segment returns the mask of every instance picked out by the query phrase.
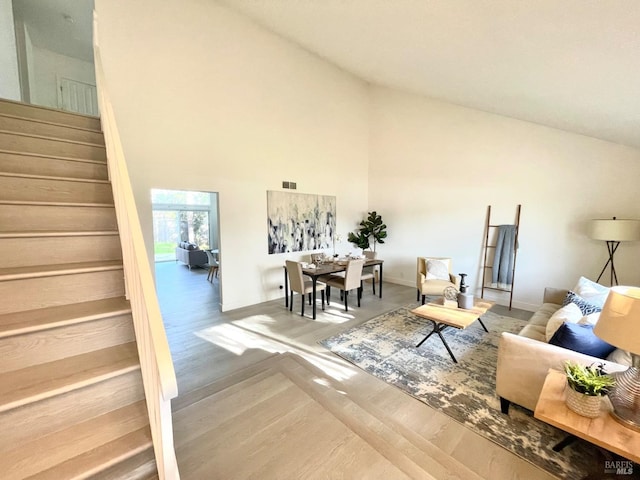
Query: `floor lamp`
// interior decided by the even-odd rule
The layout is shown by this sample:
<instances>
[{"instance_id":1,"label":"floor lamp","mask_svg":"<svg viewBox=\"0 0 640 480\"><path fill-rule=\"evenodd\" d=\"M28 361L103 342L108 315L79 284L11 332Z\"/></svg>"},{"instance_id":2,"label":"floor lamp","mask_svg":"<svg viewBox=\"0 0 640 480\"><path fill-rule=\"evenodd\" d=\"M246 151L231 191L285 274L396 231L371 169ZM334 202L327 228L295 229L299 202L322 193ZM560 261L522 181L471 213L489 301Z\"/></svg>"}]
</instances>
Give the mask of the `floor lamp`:
<instances>
[{"instance_id":1,"label":"floor lamp","mask_svg":"<svg viewBox=\"0 0 640 480\"><path fill-rule=\"evenodd\" d=\"M606 241L609 257L607 262L600 273L596 281L597 283L604 273L608 266L610 266L610 286L618 285L618 281L614 263L614 255L620 243L626 241L635 241L640 240L640 220L624 219L617 219L614 217L611 219L596 219L591 221L590 230L590 237L593 239Z\"/></svg>"}]
</instances>

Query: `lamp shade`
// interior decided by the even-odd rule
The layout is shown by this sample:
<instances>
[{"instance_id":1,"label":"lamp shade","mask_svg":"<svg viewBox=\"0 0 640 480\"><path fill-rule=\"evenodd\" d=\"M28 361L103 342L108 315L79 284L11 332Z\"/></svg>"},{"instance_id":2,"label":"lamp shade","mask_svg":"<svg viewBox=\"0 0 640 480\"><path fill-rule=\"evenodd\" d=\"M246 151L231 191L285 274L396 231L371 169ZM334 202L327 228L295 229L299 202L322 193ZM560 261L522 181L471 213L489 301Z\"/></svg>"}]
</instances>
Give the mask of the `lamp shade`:
<instances>
[{"instance_id":1,"label":"lamp shade","mask_svg":"<svg viewBox=\"0 0 640 480\"><path fill-rule=\"evenodd\" d=\"M593 332L599 337L612 345L635 354L640 354L640 287L617 286L611 288Z\"/></svg>"},{"instance_id":2,"label":"lamp shade","mask_svg":"<svg viewBox=\"0 0 640 480\"><path fill-rule=\"evenodd\" d=\"M640 220L630 219L617 219L596 219L591 221L590 228L590 236L592 239L608 241L633 241L640 240Z\"/></svg>"}]
</instances>

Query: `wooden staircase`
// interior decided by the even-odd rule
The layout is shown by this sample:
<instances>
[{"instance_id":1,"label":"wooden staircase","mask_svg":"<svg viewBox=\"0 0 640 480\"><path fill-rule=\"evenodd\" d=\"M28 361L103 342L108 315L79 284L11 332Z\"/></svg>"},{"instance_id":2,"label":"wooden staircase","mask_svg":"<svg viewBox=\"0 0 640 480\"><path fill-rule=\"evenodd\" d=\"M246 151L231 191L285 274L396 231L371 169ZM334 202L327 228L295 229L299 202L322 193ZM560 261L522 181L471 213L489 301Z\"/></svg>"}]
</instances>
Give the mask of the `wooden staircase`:
<instances>
[{"instance_id":1,"label":"wooden staircase","mask_svg":"<svg viewBox=\"0 0 640 480\"><path fill-rule=\"evenodd\" d=\"M0 300L0 476L4 479L157 479L157 474L130 307L124 296L123 262L110 184L107 175L104 140L98 119L0 99Z\"/></svg>"}]
</instances>

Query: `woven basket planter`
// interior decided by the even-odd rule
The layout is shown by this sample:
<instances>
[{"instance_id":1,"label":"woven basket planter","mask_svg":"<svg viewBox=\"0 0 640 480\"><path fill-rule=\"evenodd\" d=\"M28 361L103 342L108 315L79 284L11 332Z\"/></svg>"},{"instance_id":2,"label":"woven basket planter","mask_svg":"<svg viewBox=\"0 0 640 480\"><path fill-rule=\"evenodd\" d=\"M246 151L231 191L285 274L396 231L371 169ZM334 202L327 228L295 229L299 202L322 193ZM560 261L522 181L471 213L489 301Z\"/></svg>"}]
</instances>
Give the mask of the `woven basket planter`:
<instances>
[{"instance_id":1,"label":"woven basket planter","mask_svg":"<svg viewBox=\"0 0 640 480\"><path fill-rule=\"evenodd\" d=\"M602 396L592 396L577 392L568 386L566 389L566 404L569 409L582 416L590 418L594 418L599 416L601 410Z\"/></svg>"}]
</instances>

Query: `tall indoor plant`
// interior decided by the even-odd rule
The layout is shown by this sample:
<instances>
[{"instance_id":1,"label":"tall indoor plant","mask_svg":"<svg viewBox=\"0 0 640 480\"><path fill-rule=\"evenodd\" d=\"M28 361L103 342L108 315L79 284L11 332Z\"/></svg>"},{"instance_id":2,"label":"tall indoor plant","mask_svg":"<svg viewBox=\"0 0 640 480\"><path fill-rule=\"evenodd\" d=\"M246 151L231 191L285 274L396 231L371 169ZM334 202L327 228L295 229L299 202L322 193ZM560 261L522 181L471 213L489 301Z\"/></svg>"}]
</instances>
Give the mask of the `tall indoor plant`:
<instances>
[{"instance_id":1,"label":"tall indoor plant","mask_svg":"<svg viewBox=\"0 0 640 480\"><path fill-rule=\"evenodd\" d=\"M381 215L378 215L376 211L368 212L368 216L360 222L360 226L358 232L350 232L348 235L348 241L363 250L370 248L372 242L374 247L371 249L375 252L377 243L384 244L384 240L387 236L386 226L383 222Z\"/></svg>"}]
</instances>

